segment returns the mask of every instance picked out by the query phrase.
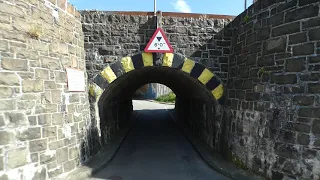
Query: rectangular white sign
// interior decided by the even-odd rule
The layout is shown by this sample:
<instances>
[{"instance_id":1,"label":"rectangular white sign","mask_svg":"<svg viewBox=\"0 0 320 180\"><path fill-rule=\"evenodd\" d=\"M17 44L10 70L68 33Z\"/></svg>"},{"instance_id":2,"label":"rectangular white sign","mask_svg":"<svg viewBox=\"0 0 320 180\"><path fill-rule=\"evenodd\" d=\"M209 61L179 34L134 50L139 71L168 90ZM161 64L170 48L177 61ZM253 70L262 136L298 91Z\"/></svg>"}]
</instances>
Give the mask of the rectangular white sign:
<instances>
[{"instance_id":1,"label":"rectangular white sign","mask_svg":"<svg viewBox=\"0 0 320 180\"><path fill-rule=\"evenodd\" d=\"M83 71L76 69L66 68L67 72L68 86L68 90L71 92L84 92L85 90L85 80L84 71Z\"/></svg>"}]
</instances>

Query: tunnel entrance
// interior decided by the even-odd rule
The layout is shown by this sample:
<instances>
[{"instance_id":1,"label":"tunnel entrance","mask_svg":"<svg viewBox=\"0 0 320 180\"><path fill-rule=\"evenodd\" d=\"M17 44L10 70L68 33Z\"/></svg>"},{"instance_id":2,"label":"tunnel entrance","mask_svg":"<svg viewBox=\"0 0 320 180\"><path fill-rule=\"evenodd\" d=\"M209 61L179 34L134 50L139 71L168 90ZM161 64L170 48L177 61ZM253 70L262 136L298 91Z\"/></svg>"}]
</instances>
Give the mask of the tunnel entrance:
<instances>
[{"instance_id":1,"label":"tunnel entrance","mask_svg":"<svg viewBox=\"0 0 320 180\"><path fill-rule=\"evenodd\" d=\"M96 104L94 108L97 115L97 125L100 135L100 141L102 145L108 142L109 138L112 137L112 133L124 127L127 123L131 121L135 113L133 110L132 98L137 89L146 84L151 83L160 83L170 88L176 94L176 99L174 113L175 119L178 124L189 129L196 134L204 139L210 146L214 146L216 137L215 130L214 115L223 97L224 91L222 81L212 72L202 64L187 58L180 54L165 53L161 58L156 58L155 54L149 53L143 53L129 57L125 57L105 67L103 71L94 78L94 82L90 83L90 94Z\"/></svg>"}]
</instances>

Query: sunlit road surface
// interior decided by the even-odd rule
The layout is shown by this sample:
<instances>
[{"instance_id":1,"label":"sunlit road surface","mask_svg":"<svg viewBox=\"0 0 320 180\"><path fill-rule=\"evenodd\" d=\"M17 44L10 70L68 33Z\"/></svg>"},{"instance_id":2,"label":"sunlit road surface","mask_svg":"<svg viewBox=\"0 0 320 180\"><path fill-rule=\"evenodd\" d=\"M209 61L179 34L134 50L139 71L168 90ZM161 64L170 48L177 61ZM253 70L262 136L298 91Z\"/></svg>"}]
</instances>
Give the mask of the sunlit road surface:
<instances>
[{"instance_id":1,"label":"sunlit road surface","mask_svg":"<svg viewBox=\"0 0 320 180\"><path fill-rule=\"evenodd\" d=\"M172 105L165 105L147 101L135 100L134 102L134 109L140 112L135 125L126 138L112 161L103 169L91 178L104 180L110 179L115 180L222 180L229 179L209 167L201 158L182 134L174 125L171 117L167 110L175 107Z\"/></svg>"}]
</instances>

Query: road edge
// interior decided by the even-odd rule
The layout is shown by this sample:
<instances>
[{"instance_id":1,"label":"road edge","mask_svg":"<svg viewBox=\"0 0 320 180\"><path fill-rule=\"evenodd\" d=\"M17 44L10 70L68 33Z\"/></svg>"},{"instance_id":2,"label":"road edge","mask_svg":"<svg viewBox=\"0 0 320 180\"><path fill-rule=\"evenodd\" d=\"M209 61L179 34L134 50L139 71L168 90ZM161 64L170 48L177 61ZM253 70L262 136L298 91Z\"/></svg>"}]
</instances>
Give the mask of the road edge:
<instances>
[{"instance_id":1,"label":"road edge","mask_svg":"<svg viewBox=\"0 0 320 180\"><path fill-rule=\"evenodd\" d=\"M264 180L266 179L258 175L248 171L246 171L237 167L232 163L226 160L220 155L209 147L204 141L188 132L188 131L180 126L176 123L175 118L172 114L168 109L166 109L170 115L173 120L175 124L184 136L190 143L203 160L212 168L223 175L236 180Z\"/></svg>"},{"instance_id":2,"label":"road edge","mask_svg":"<svg viewBox=\"0 0 320 180\"><path fill-rule=\"evenodd\" d=\"M54 179L57 180L87 180L93 175L100 171L102 169L106 167L111 161L120 148L120 147L132 129L135 121L138 117L140 113L138 111L137 114L133 115L132 120L125 128L115 133L113 138L110 142L110 143L106 145L100 150L98 154L94 156L87 162L82 165L79 166L74 170L67 174L65 174Z\"/></svg>"},{"instance_id":3,"label":"road edge","mask_svg":"<svg viewBox=\"0 0 320 180\"><path fill-rule=\"evenodd\" d=\"M162 102L150 99L146 99L145 101L149 101L150 102L162 104L169 105L175 105L175 103L167 102Z\"/></svg>"}]
</instances>

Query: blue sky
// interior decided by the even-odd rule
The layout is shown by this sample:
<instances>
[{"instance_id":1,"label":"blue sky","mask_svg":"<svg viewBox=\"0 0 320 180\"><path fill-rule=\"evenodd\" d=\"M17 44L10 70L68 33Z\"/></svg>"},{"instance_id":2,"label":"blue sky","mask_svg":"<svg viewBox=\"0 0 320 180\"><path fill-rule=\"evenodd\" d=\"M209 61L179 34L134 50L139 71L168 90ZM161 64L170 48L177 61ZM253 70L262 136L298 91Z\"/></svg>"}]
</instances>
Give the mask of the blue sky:
<instances>
[{"instance_id":1,"label":"blue sky","mask_svg":"<svg viewBox=\"0 0 320 180\"><path fill-rule=\"evenodd\" d=\"M164 12L189 12L193 13L214 14L233 15L237 15L244 11L244 0L157 0L157 10L160 10ZM153 11L153 0L69 0L77 9L82 10L91 10L93 9L109 11ZM247 0L248 6L251 5L253 0Z\"/></svg>"}]
</instances>

